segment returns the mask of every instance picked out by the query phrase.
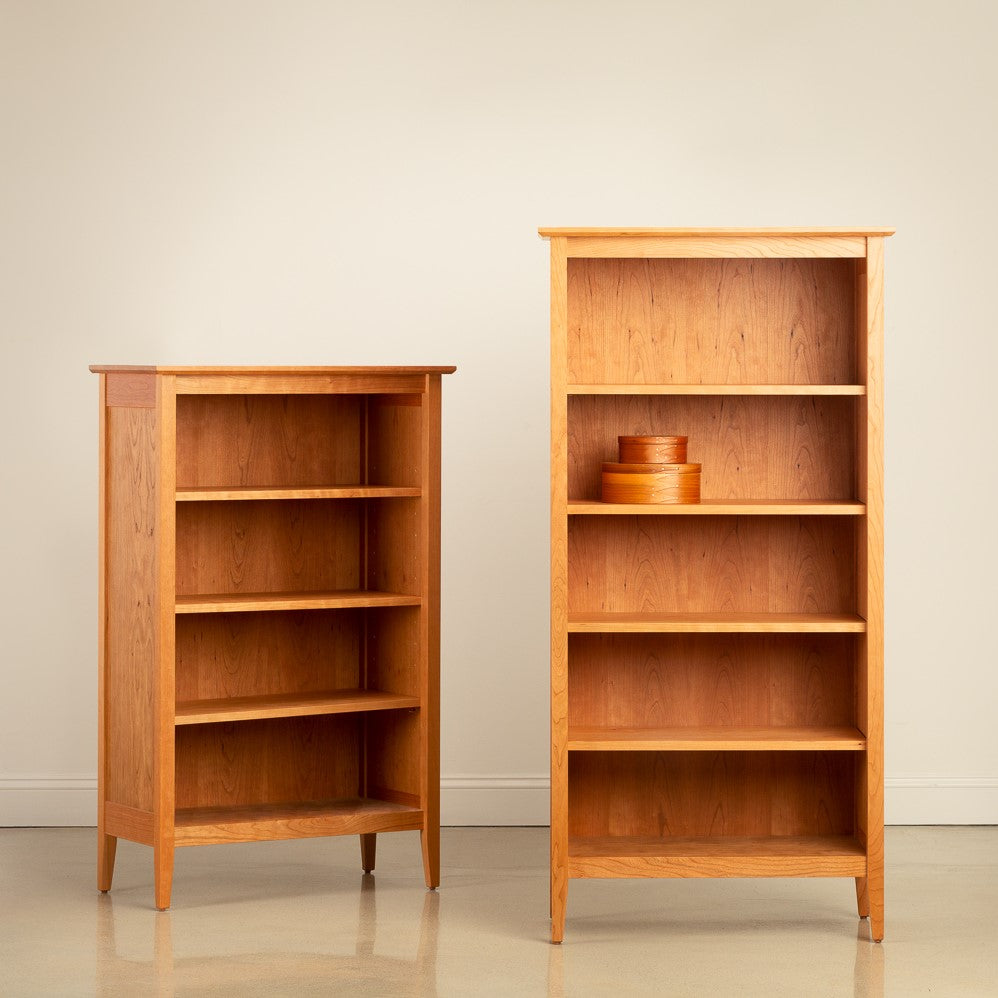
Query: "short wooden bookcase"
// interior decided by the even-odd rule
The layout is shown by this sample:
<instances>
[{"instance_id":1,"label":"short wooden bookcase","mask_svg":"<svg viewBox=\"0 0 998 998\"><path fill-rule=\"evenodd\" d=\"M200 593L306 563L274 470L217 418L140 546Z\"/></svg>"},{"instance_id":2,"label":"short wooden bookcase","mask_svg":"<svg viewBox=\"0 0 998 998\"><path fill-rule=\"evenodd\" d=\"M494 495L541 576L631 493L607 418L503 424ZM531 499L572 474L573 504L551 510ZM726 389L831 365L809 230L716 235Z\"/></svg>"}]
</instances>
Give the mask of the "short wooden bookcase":
<instances>
[{"instance_id":1,"label":"short wooden bookcase","mask_svg":"<svg viewBox=\"0 0 998 998\"><path fill-rule=\"evenodd\" d=\"M883 938L882 270L885 229L703 230L649 229L542 229L550 241L552 350L551 871L552 939L562 940L569 878L820 876L855 877L860 916L869 916L872 938ZM702 503L693 505L611 505L600 502L600 462L616 460L617 435L687 434L688 460L702 464Z\"/></svg>"},{"instance_id":2,"label":"short wooden bookcase","mask_svg":"<svg viewBox=\"0 0 998 998\"><path fill-rule=\"evenodd\" d=\"M169 908L175 846L358 833L363 870L373 869L377 832L420 830L426 886L439 884L439 517L441 376L453 367L283 368L93 366L100 375L100 515L98 887L110 889L118 837L153 846L156 907Z\"/></svg>"}]
</instances>

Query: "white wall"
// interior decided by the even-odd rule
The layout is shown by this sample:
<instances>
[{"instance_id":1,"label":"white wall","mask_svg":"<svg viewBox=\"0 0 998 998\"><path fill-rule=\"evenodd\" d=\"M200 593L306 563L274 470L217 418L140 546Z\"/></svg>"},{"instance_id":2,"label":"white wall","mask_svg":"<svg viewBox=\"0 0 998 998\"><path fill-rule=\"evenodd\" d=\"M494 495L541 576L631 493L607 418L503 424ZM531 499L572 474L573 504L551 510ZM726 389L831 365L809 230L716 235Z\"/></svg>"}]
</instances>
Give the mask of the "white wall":
<instances>
[{"instance_id":1,"label":"white wall","mask_svg":"<svg viewBox=\"0 0 998 998\"><path fill-rule=\"evenodd\" d=\"M664 2L540 0L402 2L7 0L0 7L0 295L6 387L0 395L3 438L0 749L0 823L87 823L95 817L97 382L87 363L457 363L460 372L445 381L443 544L443 820L458 823L547 821L547 249L537 225L897 225L887 248L887 759L889 822L998 822L998 752L993 726L998 677L992 618L996 596L995 457L995 189L998 4L983 2Z\"/></svg>"}]
</instances>

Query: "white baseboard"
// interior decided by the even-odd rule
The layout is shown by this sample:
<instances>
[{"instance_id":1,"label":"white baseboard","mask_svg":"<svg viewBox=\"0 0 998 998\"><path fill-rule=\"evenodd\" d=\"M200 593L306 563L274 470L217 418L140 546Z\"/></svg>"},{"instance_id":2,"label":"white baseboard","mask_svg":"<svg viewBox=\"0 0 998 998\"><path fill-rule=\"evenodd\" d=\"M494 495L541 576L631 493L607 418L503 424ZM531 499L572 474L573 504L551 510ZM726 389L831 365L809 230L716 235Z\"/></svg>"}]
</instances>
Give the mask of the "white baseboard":
<instances>
[{"instance_id":1,"label":"white baseboard","mask_svg":"<svg viewBox=\"0 0 998 998\"><path fill-rule=\"evenodd\" d=\"M543 826L549 823L549 781L547 775L459 776L441 777L441 823L448 826L486 825L517 826ZM998 825L998 778L978 777L919 777L887 777L885 784L885 821L891 825L953 824L958 825ZM96 822L96 779L90 776L28 776L0 778L0 827L37 826L93 826Z\"/></svg>"}]
</instances>

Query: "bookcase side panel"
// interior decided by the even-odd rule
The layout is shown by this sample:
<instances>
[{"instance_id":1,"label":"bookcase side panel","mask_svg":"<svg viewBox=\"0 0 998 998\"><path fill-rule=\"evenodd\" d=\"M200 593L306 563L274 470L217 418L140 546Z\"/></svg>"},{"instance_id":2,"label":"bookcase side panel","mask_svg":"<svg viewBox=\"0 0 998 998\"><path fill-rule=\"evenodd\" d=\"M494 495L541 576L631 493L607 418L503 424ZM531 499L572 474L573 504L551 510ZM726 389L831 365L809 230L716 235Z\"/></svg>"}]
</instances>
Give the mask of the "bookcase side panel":
<instances>
[{"instance_id":1,"label":"bookcase side panel","mask_svg":"<svg viewBox=\"0 0 998 998\"><path fill-rule=\"evenodd\" d=\"M105 705L106 746L104 799L143 811L154 810L154 762L155 701L158 691L158 638L156 588L158 583L159 505L160 500L158 427L155 407L111 405L107 410L106 544Z\"/></svg>"}]
</instances>

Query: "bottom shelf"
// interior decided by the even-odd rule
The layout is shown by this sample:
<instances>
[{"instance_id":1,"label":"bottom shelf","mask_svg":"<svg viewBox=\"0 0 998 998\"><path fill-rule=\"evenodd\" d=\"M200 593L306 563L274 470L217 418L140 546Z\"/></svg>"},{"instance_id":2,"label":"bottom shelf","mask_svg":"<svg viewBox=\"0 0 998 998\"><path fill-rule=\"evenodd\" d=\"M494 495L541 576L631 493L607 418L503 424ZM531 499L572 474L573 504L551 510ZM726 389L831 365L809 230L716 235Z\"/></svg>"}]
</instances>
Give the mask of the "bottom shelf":
<instances>
[{"instance_id":1,"label":"bottom shelf","mask_svg":"<svg viewBox=\"0 0 998 998\"><path fill-rule=\"evenodd\" d=\"M401 804L369 798L348 798L336 800L177 809L175 819L175 846L183 846L311 837L422 829L424 815L421 809Z\"/></svg>"},{"instance_id":2,"label":"bottom shelf","mask_svg":"<svg viewBox=\"0 0 998 998\"><path fill-rule=\"evenodd\" d=\"M853 836L803 836L668 838L607 836L569 838L569 876L575 878L700 877L866 877L867 865L864 849Z\"/></svg>"}]
</instances>

